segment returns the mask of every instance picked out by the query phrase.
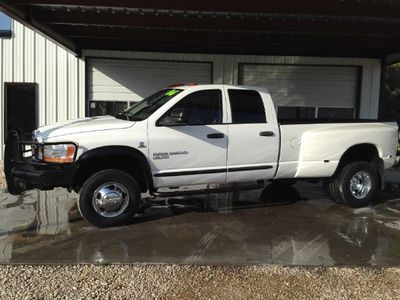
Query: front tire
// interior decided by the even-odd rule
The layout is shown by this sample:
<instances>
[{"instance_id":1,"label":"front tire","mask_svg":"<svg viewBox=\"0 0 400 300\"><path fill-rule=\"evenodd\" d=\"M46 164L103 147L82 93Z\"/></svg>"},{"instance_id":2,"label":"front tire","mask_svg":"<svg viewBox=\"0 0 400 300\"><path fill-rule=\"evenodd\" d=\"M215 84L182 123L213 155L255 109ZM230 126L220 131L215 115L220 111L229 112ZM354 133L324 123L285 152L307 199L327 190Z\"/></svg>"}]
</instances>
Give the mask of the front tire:
<instances>
[{"instance_id":1,"label":"front tire","mask_svg":"<svg viewBox=\"0 0 400 300\"><path fill-rule=\"evenodd\" d=\"M329 187L331 189L330 193L337 202L341 202L353 208L362 207L368 205L373 198L378 188L379 179L378 174L373 165L368 162L362 161L357 162L351 162L344 167L337 176L336 178L333 178L332 183Z\"/></svg>"},{"instance_id":2,"label":"front tire","mask_svg":"<svg viewBox=\"0 0 400 300\"><path fill-rule=\"evenodd\" d=\"M81 214L88 223L97 227L112 227L124 225L132 219L136 213L140 204L140 189L134 178L125 172L114 169L109 169L100 171L92 175L84 184L79 193L78 207Z\"/></svg>"}]
</instances>

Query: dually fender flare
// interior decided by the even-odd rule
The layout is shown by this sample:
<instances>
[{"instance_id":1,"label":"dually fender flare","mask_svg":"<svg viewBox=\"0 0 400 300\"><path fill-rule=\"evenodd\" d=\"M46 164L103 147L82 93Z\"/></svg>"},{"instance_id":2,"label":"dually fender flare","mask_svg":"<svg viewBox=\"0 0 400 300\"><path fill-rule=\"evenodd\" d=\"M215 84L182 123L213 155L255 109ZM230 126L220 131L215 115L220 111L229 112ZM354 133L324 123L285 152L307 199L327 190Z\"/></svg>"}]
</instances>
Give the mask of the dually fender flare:
<instances>
[{"instance_id":1,"label":"dually fender flare","mask_svg":"<svg viewBox=\"0 0 400 300\"><path fill-rule=\"evenodd\" d=\"M153 178L150 165L148 160L144 154L140 151L132 147L126 146L104 146L89 150L80 155L76 162L79 170L79 166L88 162L93 161L99 158L112 157L125 157L127 156L140 163L140 165L144 173L144 176L148 190L153 192L154 188Z\"/></svg>"}]
</instances>

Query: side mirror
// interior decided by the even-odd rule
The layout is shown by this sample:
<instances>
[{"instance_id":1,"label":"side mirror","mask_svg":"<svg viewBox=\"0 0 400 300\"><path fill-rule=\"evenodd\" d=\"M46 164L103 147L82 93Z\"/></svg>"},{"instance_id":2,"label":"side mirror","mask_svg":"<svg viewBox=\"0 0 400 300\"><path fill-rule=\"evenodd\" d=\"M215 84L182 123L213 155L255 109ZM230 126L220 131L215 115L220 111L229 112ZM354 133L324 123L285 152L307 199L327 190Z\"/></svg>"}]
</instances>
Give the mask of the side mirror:
<instances>
[{"instance_id":1,"label":"side mirror","mask_svg":"<svg viewBox=\"0 0 400 300\"><path fill-rule=\"evenodd\" d=\"M169 116L167 116L161 119L158 123L158 125L165 126L174 126L185 125L186 123L185 114L185 110L181 108L177 109L174 109Z\"/></svg>"}]
</instances>

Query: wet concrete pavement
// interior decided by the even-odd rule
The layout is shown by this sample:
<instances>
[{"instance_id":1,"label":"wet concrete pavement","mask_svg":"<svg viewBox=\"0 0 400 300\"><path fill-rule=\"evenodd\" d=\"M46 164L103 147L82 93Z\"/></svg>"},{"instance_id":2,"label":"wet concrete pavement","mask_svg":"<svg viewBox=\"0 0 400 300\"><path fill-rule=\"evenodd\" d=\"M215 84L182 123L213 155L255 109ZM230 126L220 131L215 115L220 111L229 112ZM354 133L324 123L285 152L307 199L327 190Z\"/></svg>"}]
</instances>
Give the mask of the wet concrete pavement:
<instances>
[{"instance_id":1,"label":"wet concrete pavement","mask_svg":"<svg viewBox=\"0 0 400 300\"><path fill-rule=\"evenodd\" d=\"M77 194L68 194L63 188L48 192L31 191L19 197L4 193L0 194L0 263L31 263L35 264L52 263L167 263L190 264L258 264L309 265L400 265L400 193L398 175L389 174L387 188L377 196L374 204L367 208L353 209L333 203L325 197L320 185L300 182L291 187L284 188L271 185L261 190L166 199L154 199L146 204L130 225L118 228L98 229L91 226L81 219L75 205Z\"/></svg>"}]
</instances>

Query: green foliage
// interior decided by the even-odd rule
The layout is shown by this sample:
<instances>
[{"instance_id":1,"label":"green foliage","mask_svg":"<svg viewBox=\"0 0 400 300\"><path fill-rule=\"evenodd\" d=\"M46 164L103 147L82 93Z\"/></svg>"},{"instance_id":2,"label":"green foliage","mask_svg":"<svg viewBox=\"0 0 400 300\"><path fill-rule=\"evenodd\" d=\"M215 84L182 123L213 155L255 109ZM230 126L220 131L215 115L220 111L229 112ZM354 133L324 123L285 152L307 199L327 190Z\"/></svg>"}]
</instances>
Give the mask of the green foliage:
<instances>
[{"instance_id":1,"label":"green foliage","mask_svg":"<svg viewBox=\"0 0 400 300\"><path fill-rule=\"evenodd\" d=\"M381 101L380 110L380 114L381 118L394 120L395 119L400 123L400 63L396 63L398 64L393 64L385 68L385 73L384 78L385 80L383 93Z\"/></svg>"},{"instance_id":2,"label":"green foliage","mask_svg":"<svg viewBox=\"0 0 400 300\"><path fill-rule=\"evenodd\" d=\"M400 63L398 63L387 67L386 76L386 82L385 87L388 97L397 99L400 95Z\"/></svg>"}]
</instances>

